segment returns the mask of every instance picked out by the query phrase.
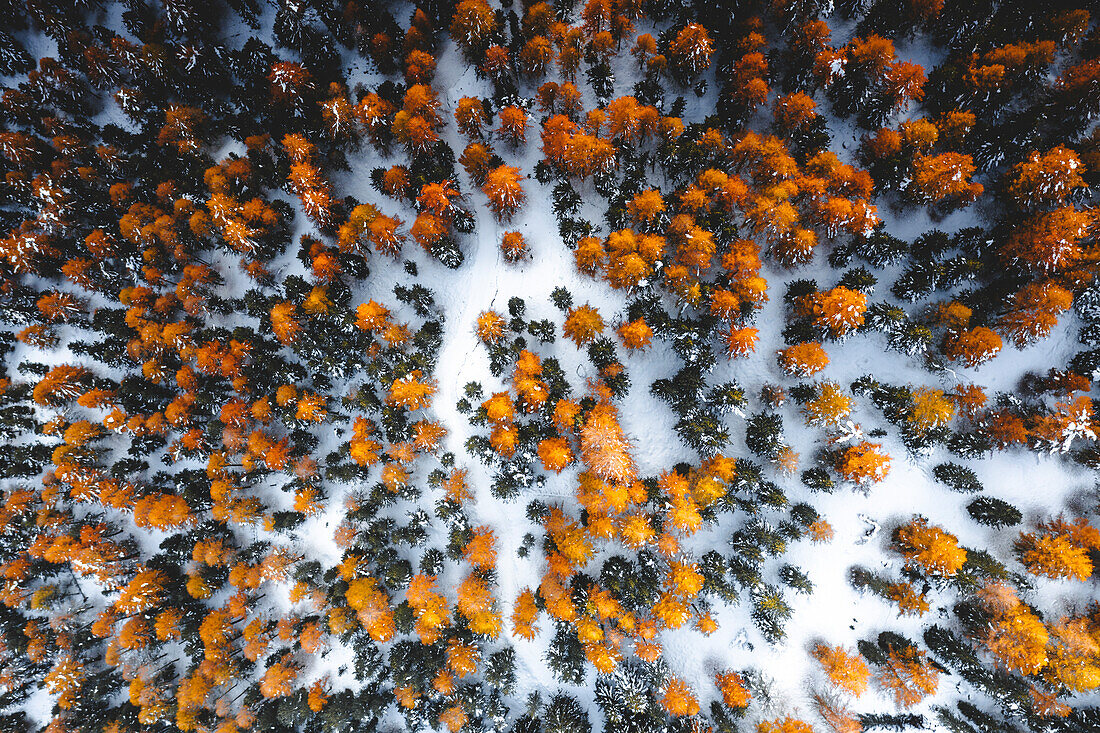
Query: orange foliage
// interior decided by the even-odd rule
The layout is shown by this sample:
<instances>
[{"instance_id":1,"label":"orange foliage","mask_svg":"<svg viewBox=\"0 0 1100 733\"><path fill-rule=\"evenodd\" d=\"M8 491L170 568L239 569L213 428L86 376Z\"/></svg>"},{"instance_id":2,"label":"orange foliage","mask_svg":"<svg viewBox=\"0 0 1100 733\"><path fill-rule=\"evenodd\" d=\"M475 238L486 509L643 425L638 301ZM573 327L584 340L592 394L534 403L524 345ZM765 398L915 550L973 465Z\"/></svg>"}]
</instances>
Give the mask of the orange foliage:
<instances>
[{"instance_id":1,"label":"orange foliage","mask_svg":"<svg viewBox=\"0 0 1100 733\"><path fill-rule=\"evenodd\" d=\"M83 390L79 384L92 373L82 366L60 365L52 368L35 386L33 392L33 399L37 404L55 406L80 395Z\"/></svg>"},{"instance_id":2,"label":"orange foliage","mask_svg":"<svg viewBox=\"0 0 1100 733\"><path fill-rule=\"evenodd\" d=\"M454 115L459 131L469 139L480 138L483 126L487 123L484 107L480 99L469 97L462 97L456 105Z\"/></svg>"},{"instance_id":3,"label":"orange foliage","mask_svg":"<svg viewBox=\"0 0 1100 733\"><path fill-rule=\"evenodd\" d=\"M829 332L833 336L843 336L853 329L863 324L867 303L867 295L841 285L830 290L814 294L810 308L814 325Z\"/></svg>"},{"instance_id":4,"label":"orange foliage","mask_svg":"<svg viewBox=\"0 0 1100 733\"><path fill-rule=\"evenodd\" d=\"M858 697L866 690L871 671L859 655L850 653L840 646L828 646L820 643L814 649L812 653L815 659L821 664L822 668L832 684L842 690Z\"/></svg>"},{"instance_id":5,"label":"orange foliage","mask_svg":"<svg viewBox=\"0 0 1100 733\"><path fill-rule=\"evenodd\" d=\"M349 606L356 612L359 623L375 641L384 642L392 638L395 630L394 620L389 597L380 587L378 581L372 578L356 578L349 582L345 595Z\"/></svg>"},{"instance_id":6,"label":"orange foliage","mask_svg":"<svg viewBox=\"0 0 1100 733\"><path fill-rule=\"evenodd\" d=\"M789 347L778 352L779 365L790 375L806 377L811 376L825 368L829 362L829 358L822 346L815 342L803 342Z\"/></svg>"},{"instance_id":7,"label":"orange foliage","mask_svg":"<svg viewBox=\"0 0 1100 733\"><path fill-rule=\"evenodd\" d=\"M983 326L978 326L973 328L952 331L945 337L943 345L943 352L946 357L954 361L959 361L968 367L975 367L993 358L1001 350L1003 342L1000 336L993 330Z\"/></svg>"},{"instance_id":8,"label":"orange foliage","mask_svg":"<svg viewBox=\"0 0 1100 733\"><path fill-rule=\"evenodd\" d=\"M653 334L652 330L641 316L635 320L623 323L616 331L624 347L633 350L638 350L646 348L651 342Z\"/></svg>"},{"instance_id":9,"label":"orange foliage","mask_svg":"<svg viewBox=\"0 0 1100 733\"><path fill-rule=\"evenodd\" d=\"M563 331L566 336L574 341L579 347L591 342L604 331L604 322L598 311L592 306L587 304L570 311L563 325Z\"/></svg>"},{"instance_id":10,"label":"orange foliage","mask_svg":"<svg viewBox=\"0 0 1100 733\"><path fill-rule=\"evenodd\" d=\"M1024 221L1022 225L1014 228L1002 249L1002 256L1008 261L1028 271L1050 273L1071 268L1086 258L1086 250L1080 245L1095 228L1096 218L1092 211L1078 209L1073 206L1064 206L1052 211L1035 214Z\"/></svg>"},{"instance_id":11,"label":"orange foliage","mask_svg":"<svg viewBox=\"0 0 1100 733\"><path fill-rule=\"evenodd\" d=\"M500 246L502 254L505 260L509 262L518 262L528 257L529 253L526 240L520 232L514 231L504 232Z\"/></svg>"},{"instance_id":12,"label":"orange foliage","mask_svg":"<svg viewBox=\"0 0 1100 733\"><path fill-rule=\"evenodd\" d=\"M933 694L938 687L939 672L927 659L926 653L913 647L906 647L900 650L890 647L886 662L879 667L876 678L880 685L893 694L895 702L899 707L907 709L918 703L927 696Z\"/></svg>"},{"instance_id":13,"label":"orange foliage","mask_svg":"<svg viewBox=\"0 0 1100 733\"><path fill-rule=\"evenodd\" d=\"M525 135L528 122L527 114L521 108L514 106L509 106L500 110L498 114L499 126L498 131L503 138L507 140L514 146L526 141Z\"/></svg>"},{"instance_id":14,"label":"orange foliage","mask_svg":"<svg viewBox=\"0 0 1100 733\"><path fill-rule=\"evenodd\" d=\"M675 717L691 716L698 714L700 708L698 701L686 683L677 678L673 678L666 683L664 692L660 700L661 707L671 715Z\"/></svg>"},{"instance_id":15,"label":"orange foliage","mask_svg":"<svg viewBox=\"0 0 1100 733\"><path fill-rule=\"evenodd\" d=\"M714 47L709 34L703 26L696 23L689 23L680 30L669 46L669 54L674 65L681 73L690 78L706 70L710 65Z\"/></svg>"},{"instance_id":16,"label":"orange foliage","mask_svg":"<svg viewBox=\"0 0 1100 733\"><path fill-rule=\"evenodd\" d=\"M734 672L725 672L715 674L715 684L722 696L723 703L733 710L746 708L752 696L748 690L742 677Z\"/></svg>"},{"instance_id":17,"label":"orange foliage","mask_svg":"<svg viewBox=\"0 0 1100 733\"><path fill-rule=\"evenodd\" d=\"M967 551L960 547L954 536L933 525L929 525L924 517L916 517L908 523L899 527L895 532L894 545L895 549L904 555L909 565L918 567L928 574L938 576L953 576L961 569L967 558Z\"/></svg>"},{"instance_id":18,"label":"orange foliage","mask_svg":"<svg viewBox=\"0 0 1100 733\"><path fill-rule=\"evenodd\" d=\"M883 452L881 444L862 441L840 451L837 456L836 468L843 478L854 482L859 485L881 481L889 473L891 460L889 455Z\"/></svg>"},{"instance_id":19,"label":"orange foliage","mask_svg":"<svg viewBox=\"0 0 1100 733\"><path fill-rule=\"evenodd\" d=\"M516 599L511 618L514 633L521 637L529 640L534 638L538 630L536 624L539 613L534 594L530 589L524 589Z\"/></svg>"},{"instance_id":20,"label":"orange foliage","mask_svg":"<svg viewBox=\"0 0 1100 733\"><path fill-rule=\"evenodd\" d=\"M1086 185L1081 175L1085 170L1084 166L1074 150L1059 145L1042 154L1037 151L1031 153L1027 161L1017 164L1010 173L1007 189L1017 206L1024 208L1050 204L1059 205L1078 188Z\"/></svg>"},{"instance_id":21,"label":"orange foliage","mask_svg":"<svg viewBox=\"0 0 1100 733\"><path fill-rule=\"evenodd\" d=\"M423 375L420 370L414 370L403 378L395 380L391 386L389 393L386 399L387 404L396 405L410 411L424 408L428 406L435 391L434 383L420 381Z\"/></svg>"},{"instance_id":22,"label":"orange foliage","mask_svg":"<svg viewBox=\"0 0 1100 733\"><path fill-rule=\"evenodd\" d=\"M982 641L986 648L994 657L998 666L1025 674L1034 674L1044 667L1048 660L1047 649L1049 634L1041 620L1019 601L1013 588L999 583L993 583L985 586L978 594L991 616Z\"/></svg>"},{"instance_id":23,"label":"orange foliage","mask_svg":"<svg viewBox=\"0 0 1100 733\"><path fill-rule=\"evenodd\" d=\"M756 729L757 733L813 733L813 728L806 722L788 716L782 719L777 719L769 721L762 721L756 725Z\"/></svg>"},{"instance_id":24,"label":"orange foliage","mask_svg":"<svg viewBox=\"0 0 1100 733\"><path fill-rule=\"evenodd\" d=\"M435 583L435 576L421 575L414 575L406 590L406 600L416 613L417 619L415 629L422 643L428 644L432 643L439 638L442 627L450 623L450 616L447 604L444 597L434 591Z\"/></svg>"},{"instance_id":25,"label":"orange foliage","mask_svg":"<svg viewBox=\"0 0 1100 733\"><path fill-rule=\"evenodd\" d=\"M482 190L488 198L489 207L500 221L507 221L514 215L523 204L526 197L520 179L520 170L513 166L501 165L488 173Z\"/></svg>"},{"instance_id":26,"label":"orange foliage","mask_svg":"<svg viewBox=\"0 0 1100 733\"><path fill-rule=\"evenodd\" d=\"M581 455L586 466L597 475L608 480L623 483L631 483L636 477L635 468L630 445L618 421L617 411L609 404L601 403L591 409L580 431Z\"/></svg>"},{"instance_id":27,"label":"orange foliage","mask_svg":"<svg viewBox=\"0 0 1100 733\"><path fill-rule=\"evenodd\" d=\"M551 470L559 473L573 461L574 457L569 442L562 437L544 439L539 443L537 452L543 466L547 470Z\"/></svg>"},{"instance_id":28,"label":"orange foliage","mask_svg":"<svg viewBox=\"0 0 1100 733\"><path fill-rule=\"evenodd\" d=\"M970 155L949 152L936 155L919 155L914 158L912 172L912 189L917 199L934 204L946 200L954 201L964 205L973 202L982 194L984 188L981 184L969 181L976 168Z\"/></svg>"},{"instance_id":29,"label":"orange foliage","mask_svg":"<svg viewBox=\"0 0 1100 733\"><path fill-rule=\"evenodd\" d=\"M1038 532L1021 533L1016 544L1016 549L1022 563L1029 572L1035 575L1056 579L1069 578L1081 581L1087 580L1094 572L1090 553L1100 549L1100 531L1083 518L1071 522L1059 517L1038 525Z\"/></svg>"},{"instance_id":30,"label":"orange foliage","mask_svg":"<svg viewBox=\"0 0 1100 733\"><path fill-rule=\"evenodd\" d=\"M265 672L261 680L260 691L265 698L285 697L293 694L293 684L297 678L299 669L288 661L288 657L284 656L282 660L271 665Z\"/></svg>"},{"instance_id":31,"label":"orange foliage","mask_svg":"<svg viewBox=\"0 0 1100 733\"><path fill-rule=\"evenodd\" d=\"M473 529L473 535L463 550L463 559L475 567L484 570L492 569L496 561L496 554L494 533L490 527L482 526Z\"/></svg>"},{"instance_id":32,"label":"orange foliage","mask_svg":"<svg viewBox=\"0 0 1100 733\"><path fill-rule=\"evenodd\" d=\"M1058 316L1072 305L1073 297L1069 291L1050 281L1028 283L1011 298L1010 310L1000 320L997 326L1020 348L1048 335L1058 321Z\"/></svg>"}]
</instances>

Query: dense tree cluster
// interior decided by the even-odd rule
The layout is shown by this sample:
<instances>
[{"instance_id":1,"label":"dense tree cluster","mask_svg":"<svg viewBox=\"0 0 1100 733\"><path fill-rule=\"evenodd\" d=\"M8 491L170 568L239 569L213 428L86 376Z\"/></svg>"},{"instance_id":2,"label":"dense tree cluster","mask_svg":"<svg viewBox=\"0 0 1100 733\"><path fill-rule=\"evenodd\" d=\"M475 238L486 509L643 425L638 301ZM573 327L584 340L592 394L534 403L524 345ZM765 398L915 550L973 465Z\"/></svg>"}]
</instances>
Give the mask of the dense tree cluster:
<instances>
[{"instance_id":1,"label":"dense tree cluster","mask_svg":"<svg viewBox=\"0 0 1100 733\"><path fill-rule=\"evenodd\" d=\"M1094 595L1100 536L1096 498L1025 514L965 463L1030 450L1084 473L1100 468L1091 384L1100 373L1100 257L1096 203L1100 173L1100 28L1086 4L956 0L735 1L728 9L690 0L433 0L428 2L0 1L0 509L0 731L59 733L424 730L588 733L596 709L607 731L807 733L938 727L954 732L1094 730L1100 725L1100 611ZM691 680L669 647L719 633L719 619L745 618L744 645L761 661L788 635L797 597L813 594L815 579L786 556L795 545L835 539L817 492L892 490L894 476L938 452L928 491L964 503L969 531L908 511L887 527L885 569L850 568L850 585L920 623L919 639L876 627L852 646L821 638L802 651L814 664L802 709L775 698L761 664L712 668ZM601 294L580 302L559 282L548 303L514 293L461 324L444 305L493 277L468 265L483 246L519 273L550 249L567 249L561 280ZM469 424L444 424L456 364L440 364L445 337L475 336L493 381L469 382L455 407ZM654 400L689 459L651 471L630 406ZM1005 388L1014 356L1053 335L1044 368ZM542 656L555 689L522 687L516 661ZM862 340L923 379L847 359ZM532 571L522 583L500 571L513 549ZM890 712L868 710L872 688L894 703ZM506 510L510 526L493 525L481 503ZM502 542L516 526L528 531L517 548ZM1060 353L1077 326L1080 351ZM927 47L928 69L905 55Z\"/></svg>"}]
</instances>

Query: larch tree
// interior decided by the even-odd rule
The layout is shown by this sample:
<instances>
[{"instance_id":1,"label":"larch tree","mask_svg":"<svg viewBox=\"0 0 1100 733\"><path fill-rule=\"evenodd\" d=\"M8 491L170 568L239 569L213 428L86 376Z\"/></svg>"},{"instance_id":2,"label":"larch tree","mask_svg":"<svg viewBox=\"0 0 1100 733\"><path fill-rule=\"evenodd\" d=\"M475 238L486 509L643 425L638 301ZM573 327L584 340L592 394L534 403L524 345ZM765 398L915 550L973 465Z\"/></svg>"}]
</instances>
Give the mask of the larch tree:
<instances>
[{"instance_id":1,"label":"larch tree","mask_svg":"<svg viewBox=\"0 0 1100 733\"><path fill-rule=\"evenodd\" d=\"M1095 228L1095 215L1089 210L1066 205L1050 211L1033 214L1010 233L1002 249L1002 256L1010 263L1028 271L1036 271L1047 274L1075 267L1087 254L1082 244Z\"/></svg>"},{"instance_id":2,"label":"larch tree","mask_svg":"<svg viewBox=\"0 0 1100 733\"><path fill-rule=\"evenodd\" d=\"M298 676L299 668L289 659L289 655L285 655L280 660L269 666L263 675L260 686L260 692L266 698L286 697L293 694L294 684Z\"/></svg>"},{"instance_id":3,"label":"larch tree","mask_svg":"<svg viewBox=\"0 0 1100 733\"><path fill-rule=\"evenodd\" d=\"M527 242L523 234L517 231L509 231L504 233L501 241L500 250L506 262L518 262L528 258L530 253Z\"/></svg>"},{"instance_id":4,"label":"larch tree","mask_svg":"<svg viewBox=\"0 0 1100 733\"><path fill-rule=\"evenodd\" d=\"M813 733L813 727L808 723L802 720L789 716L786 717L760 721L756 726L756 733Z\"/></svg>"},{"instance_id":5,"label":"larch tree","mask_svg":"<svg viewBox=\"0 0 1100 733\"><path fill-rule=\"evenodd\" d=\"M687 79L691 79L709 68L714 50L714 45L709 33L702 25L695 23L689 23L679 30L669 47L669 54L677 72Z\"/></svg>"},{"instance_id":6,"label":"larch tree","mask_svg":"<svg viewBox=\"0 0 1100 733\"><path fill-rule=\"evenodd\" d=\"M456 6L450 28L451 35L469 58L473 58L479 52L484 50L490 36L497 29L497 22L495 14L491 6L484 0L463 0Z\"/></svg>"},{"instance_id":7,"label":"larch tree","mask_svg":"<svg viewBox=\"0 0 1100 733\"><path fill-rule=\"evenodd\" d=\"M917 516L907 523L898 527L894 534L893 547L904 556L909 564L933 576L953 576L961 569L967 558L967 551L958 545L957 538L938 527L929 524L926 518Z\"/></svg>"},{"instance_id":8,"label":"larch tree","mask_svg":"<svg viewBox=\"0 0 1100 733\"><path fill-rule=\"evenodd\" d=\"M811 312L814 325L828 332L830 336L838 337L843 336L863 324L867 305L867 294L842 286L838 286L833 289L815 294L812 299Z\"/></svg>"},{"instance_id":9,"label":"larch tree","mask_svg":"<svg viewBox=\"0 0 1100 733\"><path fill-rule=\"evenodd\" d=\"M514 166L502 165L488 172L482 190L488 198L489 206L500 221L508 221L524 203L526 196L520 180L520 169Z\"/></svg>"},{"instance_id":10,"label":"larch tree","mask_svg":"<svg viewBox=\"0 0 1100 733\"><path fill-rule=\"evenodd\" d=\"M563 438L558 437L545 439L539 442L537 450L538 457L546 470L559 473L575 459L569 442Z\"/></svg>"},{"instance_id":11,"label":"larch tree","mask_svg":"<svg viewBox=\"0 0 1100 733\"><path fill-rule=\"evenodd\" d=\"M1035 674L1047 664L1048 658L1046 650L1049 639L1047 628L1035 614L1016 598L1014 593L999 593L987 586L981 595L990 614L990 618L985 635L981 640L984 647L994 658L998 666L1027 675Z\"/></svg>"},{"instance_id":12,"label":"larch tree","mask_svg":"<svg viewBox=\"0 0 1100 733\"><path fill-rule=\"evenodd\" d=\"M858 485L873 483L883 480L890 471L891 457L882 450L882 444L862 441L839 450L836 457L836 469L844 479L851 481Z\"/></svg>"},{"instance_id":13,"label":"larch tree","mask_svg":"<svg viewBox=\"0 0 1100 733\"><path fill-rule=\"evenodd\" d=\"M829 357L819 342L803 342L789 347L778 352L778 362L785 372L793 376L809 377L819 372L829 364Z\"/></svg>"},{"instance_id":14,"label":"larch tree","mask_svg":"<svg viewBox=\"0 0 1100 733\"><path fill-rule=\"evenodd\" d=\"M476 332L479 339L486 344L493 344L498 342L505 336L505 329L507 322L503 316L495 311L488 310L481 313L476 322Z\"/></svg>"},{"instance_id":15,"label":"larch tree","mask_svg":"<svg viewBox=\"0 0 1100 733\"><path fill-rule=\"evenodd\" d=\"M591 409L580 431L581 456L585 464L595 473L604 478L615 482L630 483L637 477L634 460L631 454L631 446L622 429L615 408L609 404L601 403Z\"/></svg>"},{"instance_id":16,"label":"larch tree","mask_svg":"<svg viewBox=\"0 0 1100 733\"><path fill-rule=\"evenodd\" d=\"M1016 165L1007 175L1007 192L1018 208L1026 210L1048 205L1060 205L1077 189L1086 185L1082 176L1086 168L1075 151L1059 144L1041 155L1038 151L1032 151L1027 160Z\"/></svg>"},{"instance_id":17,"label":"larch tree","mask_svg":"<svg viewBox=\"0 0 1100 733\"><path fill-rule=\"evenodd\" d=\"M956 408L954 402L947 397L942 390L922 386L912 391L912 405L906 417L907 422L916 433L922 434L937 428L945 427L955 418Z\"/></svg>"},{"instance_id":18,"label":"larch tree","mask_svg":"<svg viewBox=\"0 0 1100 733\"><path fill-rule=\"evenodd\" d=\"M674 717L683 717L695 715L699 712L699 704L694 694L684 681L677 678L673 678L665 684L664 693L660 699L660 703L663 709Z\"/></svg>"},{"instance_id":19,"label":"larch tree","mask_svg":"<svg viewBox=\"0 0 1100 733\"><path fill-rule=\"evenodd\" d=\"M639 350L647 348L652 342L653 332L642 316L632 321L624 322L616 331L623 346L631 350Z\"/></svg>"},{"instance_id":20,"label":"larch tree","mask_svg":"<svg viewBox=\"0 0 1100 733\"><path fill-rule=\"evenodd\" d=\"M1024 286L1010 298L1008 310L998 321L997 326L1019 349L1039 339L1046 337L1058 322L1059 315L1070 308L1073 302L1072 293L1054 282L1048 280L1030 283Z\"/></svg>"},{"instance_id":21,"label":"larch tree","mask_svg":"<svg viewBox=\"0 0 1100 733\"><path fill-rule=\"evenodd\" d=\"M514 603L511 621L514 633L521 637L529 640L534 638L538 630L536 624L540 611L533 592L528 588L521 592Z\"/></svg>"},{"instance_id":22,"label":"larch tree","mask_svg":"<svg viewBox=\"0 0 1100 733\"><path fill-rule=\"evenodd\" d=\"M854 407L854 400L844 392L843 388L835 382L825 381L820 383L814 398L806 402L802 409L808 424L814 424L826 427L837 427L850 415Z\"/></svg>"},{"instance_id":23,"label":"larch tree","mask_svg":"<svg viewBox=\"0 0 1100 733\"><path fill-rule=\"evenodd\" d=\"M483 136L483 129L488 122L482 100L474 97L461 97L455 106L454 117L459 130L466 138L472 141L479 139Z\"/></svg>"},{"instance_id":24,"label":"larch tree","mask_svg":"<svg viewBox=\"0 0 1100 733\"><path fill-rule=\"evenodd\" d=\"M1095 636L1095 624L1091 624L1084 618L1063 618L1049 627L1051 642L1049 649L1049 668L1060 683L1074 692L1090 692L1100 687L1100 644Z\"/></svg>"},{"instance_id":25,"label":"larch tree","mask_svg":"<svg viewBox=\"0 0 1100 733\"><path fill-rule=\"evenodd\" d=\"M958 153L949 152L936 155L918 156L913 159L910 190L917 200L931 204L949 202L959 205L967 205L973 202L982 194L984 187L979 183L970 181L971 176L977 171L971 156Z\"/></svg>"},{"instance_id":26,"label":"larch tree","mask_svg":"<svg viewBox=\"0 0 1100 733\"><path fill-rule=\"evenodd\" d=\"M578 347L590 343L603 332L605 324L597 309L589 304L585 304L570 311L563 325L563 331L564 335L574 341Z\"/></svg>"},{"instance_id":27,"label":"larch tree","mask_svg":"<svg viewBox=\"0 0 1100 733\"><path fill-rule=\"evenodd\" d=\"M812 97L803 92L794 92L790 94L777 96L773 104L773 114L776 126L782 134L789 134L803 128L817 117L816 105Z\"/></svg>"},{"instance_id":28,"label":"larch tree","mask_svg":"<svg viewBox=\"0 0 1100 733\"><path fill-rule=\"evenodd\" d=\"M1022 532L1016 543L1017 556L1028 572L1038 576L1056 579L1074 579L1080 581L1088 580L1094 570L1091 553L1100 549L1100 531L1083 518L1072 521L1059 517L1038 525L1036 532Z\"/></svg>"},{"instance_id":29,"label":"larch tree","mask_svg":"<svg viewBox=\"0 0 1100 733\"><path fill-rule=\"evenodd\" d=\"M856 697L861 696L866 690L870 674L870 670L866 663L857 655L849 652L842 647L819 644L813 648L812 654L819 663L831 683L838 688Z\"/></svg>"},{"instance_id":30,"label":"larch tree","mask_svg":"<svg viewBox=\"0 0 1100 733\"><path fill-rule=\"evenodd\" d=\"M721 695L723 703L732 710L740 710L746 708L751 698L751 694L748 690L744 679L735 671L718 672L715 676L715 684Z\"/></svg>"},{"instance_id":31,"label":"larch tree","mask_svg":"<svg viewBox=\"0 0 1100 733\"><path fill-rule=\"evenodd\" d=\"M890 647L887 652L885 660L878 668L875 678L881 686L893 695L895 702L899 708L907 709L912 707L928 696L935 693L939 685L939 672L927 658L927 653L912 646L905 646L900 648Z\"/></svg>"},{"instance_id":32,"label":"larch tree","mask_svg":"<svg viewBox=\"0 0 1100 733\"><path fill-rule=\"evenodd\" d=\"M499 124L498 131L501 137L507 141L514 147L526 141L526 131L528 124L528 117L522 109L516 106L508 106L498 112L498 120Z\"/></svg>"},{"instance_id":33,"label":"larch tree","mask_svg":"<svg viewBox=\"0 0 1100 733\"><path fill-rule=\"evenodd\" d=\"M994 330L984 326L977 326L969 329L952 330L944 338L942 350L944 355L953 361L957 361L970 368L976 367L988 361L997 355L1003 346L1003 339Z\"/></svg>"}]
</instances>

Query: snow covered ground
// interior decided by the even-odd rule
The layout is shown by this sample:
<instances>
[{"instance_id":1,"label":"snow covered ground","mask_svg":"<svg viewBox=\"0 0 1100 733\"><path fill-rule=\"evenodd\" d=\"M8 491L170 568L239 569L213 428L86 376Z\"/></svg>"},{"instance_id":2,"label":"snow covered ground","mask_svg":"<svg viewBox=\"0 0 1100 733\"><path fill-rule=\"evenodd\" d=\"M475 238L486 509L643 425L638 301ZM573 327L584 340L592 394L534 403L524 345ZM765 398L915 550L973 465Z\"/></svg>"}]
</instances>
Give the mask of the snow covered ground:
<instances>
[{"instance_id":1,"label":"snow covered ground","mask_svg":"<svg viewBox=\"0 0 1100 733\"><path fill-rule=\"evenodd\" d=\"M787 595L794 611L783 643L770 646L753 624L749 602L714 607L719 630L709 637L687 629L662 634L668 668L692 686L705 710L716 694L712 681L718 669L755 669L773 683L770 706L751 710L758 718L799 711L810 716L810 693L823 684L819 668L807 652L817 642L849 645L890 628L917 639L929 618L898 618L895 606L852 588L847 574L854 565L898 571L902 561L887 549L890 529L918 513L956 534L965 547L989 549L999 557L1009 557L1015 532L994 530L975 524L964 509L971 496L950 491L931 477L931 466L953 458L941 447L929 455L911 456L870 401L858 399L853 419L865 429L888 428L883 443L894 460L888 478L864 491L841 487L833 493L813 493L796 478L769 473L793 502L808 502L835 527L835 537L828 545L794 542L782 559L804 570L815 586L812 595ZM576 470L567 470L510 502L490 494L491 471L465 450L467 439L479 432L456 407L468 382L480 382L486 395L506 387L506 381L491 375L488 356L474 332L476 316L489 309L506 312L510 297L524 298L528 319L561 319L549 296L556 287L568 289L575 304L595 305L611 328L623 321L623 293L576 271L571 251L562 243L550 204L551 187L536 182L532 173L541 156L537 126L531 127L527 144L513 150L499 141L495 151L526 174L527 203L508 225L499 224L486 207L483 193L460 171L467 207L476 214L476 231L459 237L466 262L456 270L447 269L410 243L396 262L373 257L370 277L352 288L355 304L376 298L410 321L416 318L393 298L393 286L417 282L431 289L447 323L435 373L439 388L431 410L449 431L444 445L468 471L475 500L467 507L472 523L492 526L498 542L497 593L507 617L511 602L525 588L538 586L544 563L538 550L523 558L517 552L526 533L541 531L524 517L524 507L532 498L572 505ZM832 362L819 376L847 385L867 373L885 383L946 388L978 382L990 393L1014 391L1023 373L1044 372L1076 351L1076 319L1066 316L1048 338L1021 351L1007 346L995 360L977 369L953 369L934 375L915 360L888 349L882 333L859 334L826 346ZM987 492L1022 509L1026 526L1074 503L1096 503L1094 476L1058 456L1020 452L1001 452L966 463L976 471ZM622 423L633 444L640 475L651 476L699 457L675 436L676 414L648 389L654 380L672 375L681 364L667 343L657 341L651 348L624 356L632 387L619 402ZM827 264L822 246L814 262L793 271L764 266L771 299L756 316L761 339L753 356L718 364L709 381L734 381L745 389L751 412L760 409L759 394L765 384L790 383L775 360L785 322L783 294L790 279L814 278L822 286L834 284L839 273ZM370 184L370 170L400 161L399 153L385 159L365 144L348 158L350 170L328 172L335 190L411 222L410 209L381 196ZM491 97L491 85L476 76L452 41L446 39L439 50L435 82L447 115L464 96ZM510 702L519 710L529 692L561 688L544 660L551 626L547 623L534 641L516 640L518 684ZM333 495L325 512L302 524L292 535L303 553L329 567L339 563L342 552L331 536L343 514L342 497ZM907 241L934 227L950 232L978 223L971 209L935 223L923 212L897 217L880 204L887 231ZM583 352L558 333L555 344L534 348L543 357L556 356L577 393L596 373ZM787 441L809 466L823 431L804 427L795 404L783 407ZM337 646L313 662L305 677L332 675L335 689L353 685L350 650ZM1040 583L1029 599L1055 609L1096 594L1094 582L1074 591L1060 583ZM707 76L712 93L699 97L689 89L669 88L667 97L685 96L687 121L697 121L714 112L714 71ZM515 265L504 261L499 245L504 231L520 231L529 243L531 258ZM725 547L732 529L727 519L693 537L691 547L699 556L709 547ZM374 86L382 79L357 54L344 53L350 85ZM833 123L833 150L852 163L858 135L850 125ZM629 93L636 76L632 59L625 53L615 58L616 96ZM577 187L585 201L580 215L600 225L605 204L588 182ZM239 294L248 284L232 257L218 261L227 293ZM725 454L747 457L742 417L727 415L732 441ZM598 728L601 718L593 703L594 672L590 668L585 683L570 690L589 710ZM273 267L279 278L306 273L292 248ZM858 710L893 710L890 698L873 691L859 701ZM935 52L924 46L901 47L898 54L932 66ZM872 300L889 299L888 287L899 272L896 268L875 273L880 283ZM920 708L958 697L955 688L946 684ZM443 137L458 155L465 144L451 124ZM347 437L326 433L318 450L322 456ZM33 699L36 719L46 721L46 695ZM293 241L313 228L299 215ZM289 608L288 599L271 593L271 609ZM403 260L415 262L420 276L408 275ZM585 108L597 106L590 89L585 87ZM71 353L57 352L53 363L71 361ZM267 14L258 35L270 32L271 14ZM147 549L154 549L161 537L150 535ZM48 42L31 51L48 56ZM533 88L525 84L520 92L533 98ZM839 44L846 29L839 28L833 41ZM401 503L395 515L413 508Z\"/></svg>"}]
</instances>

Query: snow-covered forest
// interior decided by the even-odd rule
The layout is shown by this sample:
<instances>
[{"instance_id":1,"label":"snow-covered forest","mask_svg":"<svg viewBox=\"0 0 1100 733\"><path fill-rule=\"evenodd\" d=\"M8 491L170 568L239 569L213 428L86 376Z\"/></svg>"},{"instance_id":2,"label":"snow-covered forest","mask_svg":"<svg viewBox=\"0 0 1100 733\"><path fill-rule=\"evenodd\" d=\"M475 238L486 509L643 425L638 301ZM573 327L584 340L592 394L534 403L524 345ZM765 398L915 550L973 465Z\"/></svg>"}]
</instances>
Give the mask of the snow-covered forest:
<instances>
[{"instance_id":1,"label":"snow-covered forest","mask_svg":"<svg viewBox=\"0 0 1100 733\"><path fill-rule=\"evenodd\" d=\"M898 731L1090 733L1100 728L1100 448L1092 382L1100 377L1100 20L1084 0L0 0L0 733L392 733L848 733Z\"/></svg>"}]
</instances>

